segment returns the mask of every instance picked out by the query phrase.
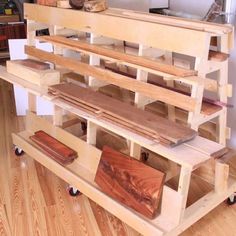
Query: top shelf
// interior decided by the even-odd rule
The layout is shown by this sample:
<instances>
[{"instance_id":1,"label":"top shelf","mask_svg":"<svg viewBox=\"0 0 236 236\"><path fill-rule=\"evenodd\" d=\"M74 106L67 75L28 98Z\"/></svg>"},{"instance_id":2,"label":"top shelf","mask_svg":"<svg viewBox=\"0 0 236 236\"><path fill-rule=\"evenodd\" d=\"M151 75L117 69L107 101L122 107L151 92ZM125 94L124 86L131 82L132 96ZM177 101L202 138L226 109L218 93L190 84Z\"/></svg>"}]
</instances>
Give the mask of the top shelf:
<instances>
[{"instance_id":1,"label":"top shelf","mask_svg":"<svg viewBox=\"0 0 236 236\"><path fill-rule=\"evenodd\" d=\"M34 21L50 25L55 25L71 29L95 34L119 40L146 45L147 46L196 57L209 56L205 54L209 51L210 40L212 36L224 36L228 38L228 49L232 48L233 44L233 27L228 25L227 26L215 24L204 23L163 16L158 16L150 14L137 13L126 10L125 11L110 9L101 13L93 13L69 9L65 9L32 4L24 4L24 13L25 19ZM182 39L186 39L184 43Z\"/></svg>"}]
</instances>

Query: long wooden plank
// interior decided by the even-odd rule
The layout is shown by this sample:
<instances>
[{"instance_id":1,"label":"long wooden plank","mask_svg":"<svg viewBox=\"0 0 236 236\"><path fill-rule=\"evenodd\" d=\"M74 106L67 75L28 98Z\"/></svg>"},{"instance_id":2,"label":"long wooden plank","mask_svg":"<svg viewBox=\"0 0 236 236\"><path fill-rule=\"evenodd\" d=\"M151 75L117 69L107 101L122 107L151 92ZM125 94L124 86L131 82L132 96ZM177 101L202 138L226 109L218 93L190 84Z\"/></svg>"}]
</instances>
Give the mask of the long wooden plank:
<instances>
[{"instance_id":1,"label":"long wooden plank","mask_svg":"<svg viewBox=\"0 0 236 236\"><path fill-rule=\"evenodd\" d=\"M117 60L123 63L128 63L132 65L134 65L134 67L140 66L144 68L148 68L152 70L158 71L172 75L183 77L192 76L197 75L197 71L192 70L188 70L183 68L178 67L162 63L143 57L138 56L124 53L106 48L97 45L93 45L85 42L68 39L64 37L58 36L42 36L37 38L40 39L38 40L49 42L53 44L60 45L58 46L69 48L77 51L81 51L81 50L86 53L92 53L97 55L101 57L110 58Z\"/></svg>"},{"instance_id":2,"label":"long wooden plank","mask_svg":"<svg viewBox=\"0 0 236 236\"><path fill-rule=\"evenodd\" d=\"M189 111L194 111L196 104L196 100L188 96L153 85L143 82L134 80L125 76L120 75L115 73L108 70L86 64L74 59L70 58L66 58L62 56L51 53L29 46L25 46L25 53L29 55L45 61L48 61L87 76L91 76L95 78L120 87L131 90L131 91L140 93L149 97L169 104L183 109Z\"/></svg>"},{"instance_id":3,"label":"long wooden plank","mask_svg":"<svg viewBox=\"0 0 236 236\"><path fill-rule=\"evenodd\" d=\"M113 198L137 211L143 215L151 219L155 218L158 212L162 189L164 184L165 174L162 172L154 169L135 159L114 150L106 146L103 149L101 158L98 167L95 178L95 182L100 186L103 191Z\"/></svg>"},{"instance_id":4,"label":"long wooden plank","mask_svg":"<svg viewBox=\"0 0 236 236\"><path fill-rule=\"evenodd\" d=\"M175 52L196 57L201 57L209 50L210 38L211 34L207 32L190 29L182 28L145 21L137 19L132 19L116 16L111 16L103 14L91 13L76 10L55 8L31 4L24 4L24 10L25 18L43 23L47 23L50 25L57 25L71 29L92 33L103 36L116 39L140 44L173 52ZM106 26L109 21L109 27ZM187 40L183 43L183 39Z\"/></svg>"},{"instance_id":5,"label":"long wooden plank","mask_svg":"<svg viewBox=\"0 0 236 236\"><path fill-rule=\"evenodd\" d=\"M56 95L69 97L73 99L95 108L124 121L133 125L141 128L150 132L155 132L159 136L172 142L176 144L182 143L195 137L197 133L189 128L180 125L161 117L155 115L146 111L144 111L133 106L102 94L87 88L83 88L79 86L72 84L68 83L66 84L61 84L50 86L49 91Z\"/></svg>"}]
</instances>

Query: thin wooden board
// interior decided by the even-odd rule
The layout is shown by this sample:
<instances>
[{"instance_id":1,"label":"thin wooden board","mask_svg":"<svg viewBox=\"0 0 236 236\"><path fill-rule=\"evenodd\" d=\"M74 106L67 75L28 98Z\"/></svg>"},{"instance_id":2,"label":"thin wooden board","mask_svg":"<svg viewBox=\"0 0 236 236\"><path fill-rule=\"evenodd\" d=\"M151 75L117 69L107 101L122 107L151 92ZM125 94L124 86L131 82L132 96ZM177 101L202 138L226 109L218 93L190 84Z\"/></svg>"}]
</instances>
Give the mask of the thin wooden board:
<instances>
[{"instance_id":1,"label":"thin wooden board","mask_svg":"<svg viewBox=\"0 0 236 236\"><path fill-rule=\"evenodd\" d=\"M74 99L80 101L85 104L98 109L127 122L151 132L155 132L157 135L174 143L179 144L186 141L194 138L197 134L196 132L186 127L184 127L166 119L157 116L153 114L134 107L134 106L124 103L113 98L109 98L105 95L87 88L83 88L79 86L72 84L68 83L66 84L62 84L50 86L49 90L58 95L65 95Z\"/></svg>"}]
</instances>

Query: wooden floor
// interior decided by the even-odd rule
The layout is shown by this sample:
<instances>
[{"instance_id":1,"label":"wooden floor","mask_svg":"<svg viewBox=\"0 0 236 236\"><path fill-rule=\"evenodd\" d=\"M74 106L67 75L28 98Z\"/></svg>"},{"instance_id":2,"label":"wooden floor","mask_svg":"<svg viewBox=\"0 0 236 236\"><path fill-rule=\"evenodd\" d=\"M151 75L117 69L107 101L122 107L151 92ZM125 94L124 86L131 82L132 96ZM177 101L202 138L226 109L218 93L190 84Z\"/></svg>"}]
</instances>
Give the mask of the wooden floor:
<instances>
[{"instance_id":1,"label":"wooden floor","mask_svg":"<svg viewBox=\"0 0 236 236\"><path fill-rule=\"evenodd\" d=\"M50 235L54 236L61 235L65 236L70 235L80 236L85 235L95 236L100 235L110 236L114 235L121 236L134 236L138 235L135 231L104 210L93 202L89 200L83 195L74 198L70 197L67 191L67 184L36 162L30 157L26 155L20 158L15 156L10 134L24 129L24 118L15 116L14 102L11 86L7 83L0 80L0 235L30 236L39 235ZM227 206L224 202L222 204L182 234L182 236L209 236L236 236L236 206Z\"/></svg>"}]
</instances>

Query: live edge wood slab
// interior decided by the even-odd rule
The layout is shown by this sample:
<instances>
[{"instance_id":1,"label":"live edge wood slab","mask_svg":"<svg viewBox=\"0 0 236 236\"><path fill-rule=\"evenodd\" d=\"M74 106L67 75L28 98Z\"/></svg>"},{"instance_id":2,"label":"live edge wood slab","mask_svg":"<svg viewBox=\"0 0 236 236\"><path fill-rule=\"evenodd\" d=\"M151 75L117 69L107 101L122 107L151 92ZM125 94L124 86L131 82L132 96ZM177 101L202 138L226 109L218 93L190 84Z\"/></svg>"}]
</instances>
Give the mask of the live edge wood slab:
<instances>
[{"instance_id":1,"label":"live edge wood slab","mask_svg":"<svg viewBox=\"0 0 236 236\"><path fill-rule=\"evenodd\" d=\"M112 149L104 145L101 158L98 167L95 178L95 182L101 187L102 191L109 195L114 199L130 207L138 212L143 215L151 219L155 218L158 212L159 205L163 186L165 177L165 173L162 172L148 166L141 162L123 154Z\"/></svg>"},{"instance_id":2,"label":"live edge wood slab","mask_svg":"<svg viewBox=\"0 0 236 236\"><path fill-rule=\"evenodd\" d=\"M77 85L70 83L63 84L53 85L49 87L49 93L59 98L69 102L77 106L78 107L94 113L99 119L103 119L121 126L130 129L134 132L142 133L150 137L153 141L157 141L165 145L174 146L182 143L192 139L197 136L197 132L187 127L185 127L149 112L136 108L136 107L113 98L107 96L99 92L96 92L88 88L83 88Z\"/></svg>"}]
</instances>

